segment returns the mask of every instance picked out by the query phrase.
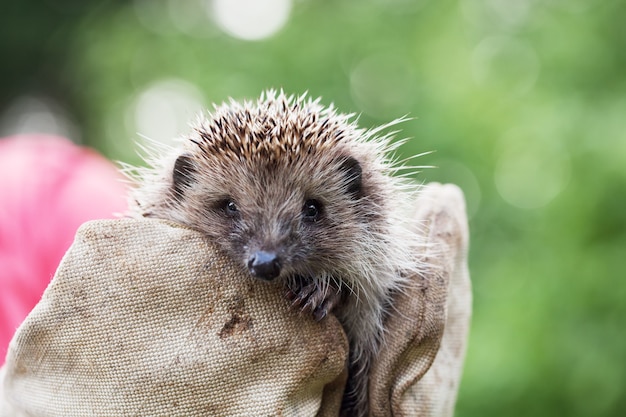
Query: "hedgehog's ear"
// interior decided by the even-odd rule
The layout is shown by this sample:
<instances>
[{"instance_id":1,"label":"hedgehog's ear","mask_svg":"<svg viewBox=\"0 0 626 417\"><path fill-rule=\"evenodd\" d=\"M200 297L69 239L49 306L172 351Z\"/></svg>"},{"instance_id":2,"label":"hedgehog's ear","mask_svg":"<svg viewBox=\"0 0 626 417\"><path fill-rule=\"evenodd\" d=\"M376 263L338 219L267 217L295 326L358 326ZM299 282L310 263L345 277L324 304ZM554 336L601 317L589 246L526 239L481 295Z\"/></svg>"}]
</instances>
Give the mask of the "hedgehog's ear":
<instances>
[{"instance_id":1,"label":"hedgehog's ear","mask_svg":"<svg viewBox=\"0 0 626 417\"><path fill-rule=\"evenodd\" d=\"M175 198L180 199L183 195L184 190L194 182L195 166L191 156L185 153L181 155L176 159L172 175L172 190Z\"/></svg>"},{"instance_id":2,"label":"hedgehog's ear","mask_svg":"<svg viewBox=\"0 0 626 417\"><path fill-rule=\"evenodd\" d=\"M362 193L362 169L360 164L354 157L348 157L342 161L339 167L340 171L342 171L346 177L346 186L347 192L355 198L359 198Z\"/></svg>"}]
</instances>

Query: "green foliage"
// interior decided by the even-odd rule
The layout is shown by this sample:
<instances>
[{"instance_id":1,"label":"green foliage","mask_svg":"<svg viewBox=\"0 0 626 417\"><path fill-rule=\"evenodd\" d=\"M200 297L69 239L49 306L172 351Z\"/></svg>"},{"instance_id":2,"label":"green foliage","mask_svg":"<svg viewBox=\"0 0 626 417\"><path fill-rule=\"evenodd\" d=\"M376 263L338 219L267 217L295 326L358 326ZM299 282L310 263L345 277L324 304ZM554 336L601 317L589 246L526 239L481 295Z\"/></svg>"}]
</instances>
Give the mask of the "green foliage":
<instances>
[{"instance_id":1,"label":"green foliage","mask_svg":"<svg viewBox=\"0 0 626 417\"><path fill-rule=\"evenodd\" d=\"M470 265L475 293L473 326L456 416L623 416L626 412L626 336L623 321L626 317L626 116L626 3L615 0L592 1L421 0L295 1L287 25L267 40L248 41L230 37L200 13L178 14L184 2L157 0L150 2L83 2L64 10L58 2L14 2L2 19L7 34L0 36L3 55L13 57L3 64L1 101L6 106L22 92L44 92L69 109L81 129L83 140L112 158L137 163L135 140L141 132L135 122L139 97L153 84L165 79L185 81L200 94L205 105L230 98L252 98L268 87L323 97L323 103L334 102L341 111L360 113L360 123L368 128L407 114L415 119L401 124L401 137L411 138L401 149L401 157L435 150L411 163L437 166L419 173L418 181L451 181L465 190L472 230ZM190 26L179 30L186 15Z\"/></svg>"}]
</instances>

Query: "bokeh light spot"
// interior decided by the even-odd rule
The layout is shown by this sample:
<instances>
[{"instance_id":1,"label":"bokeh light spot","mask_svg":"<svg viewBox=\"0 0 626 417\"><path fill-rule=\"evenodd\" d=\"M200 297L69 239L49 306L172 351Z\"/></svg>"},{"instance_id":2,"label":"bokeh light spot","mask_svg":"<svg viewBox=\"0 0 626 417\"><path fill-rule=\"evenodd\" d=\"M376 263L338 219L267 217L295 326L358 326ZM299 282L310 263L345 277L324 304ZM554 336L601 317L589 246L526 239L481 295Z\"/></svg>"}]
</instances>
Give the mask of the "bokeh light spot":
<instances>
[{"instance_id":1,"label":"bokeh light spot","mask_svg":"<svg viewBox=\"0 0 626 417\"><path fill-rule=\"evenodd\" d=\"M66 111L55 101L46 97L25 95L17 98L11 103L0 117L0 136L8 136L29 133L45 133L68 138L75 142L80 142L80 134L79 130Z\"/></svg>"},{"instance_id":2,"label":"bokeh light spot","mask_svg":"<svg viewBox=\"0 0 626 417\"><path fill-rule=\"evenodd\" d=\"M211 20L210 20L205 12L206 6L206 0L187 0L183 1L177 0L168 0L167 5L169 16L174 26L180 31L185 34L202 38L212 37L220 33Z\"/></svg>"},{"instance_id":3,"label":"bokeh light spot","mask_svg":"<svg viewBox=\"0 0 626 417\"><path fill-rule=\"evenodd\" d=\"M558 195L568 184L571 173L571 167L569 155L557 142L523 130L513 130L507 134L503 140L502 149L497 162L494 177L497 189L504 200L510 204L519 208L530 209L543 207Z\"/></svg>"},{"instance_id":4,"label":"bokeh light spot","mask_svg":"<svg viewBox=\"0 0 626 417\"><path fill-rule=\"evenodd\" d=\"M153 32L160 34L167 35L175 33L175 29L170 19L166 5L165 0L133 0L133 8L138 21L145 28Z\"/></svg>"},{"instance_id":5,"label":"bokeh light spot","mask_svg":"<svg viewBox=\"0 0 626 417\"><path fill-rule=\"evenodd\" d=\"M177 79L160 80L151 85L138 95L131 112L133 125L137 133L152 140L167 144L171 144L180 134L189 130L189 124L204 109L202 93L193 85L185 81Z\"/></svg>"},{"instance_id":6,"label":"bokeh light spot","mask_svg":"<svg viewBox=\"0 0 626 417\"><path fill-rule=\"evenodd\" d=\"M547 5L551 6L557 9L561 9L568 12L573 13L580 14L591 11L593 9L604 3L609 3L606 1L601 1L579 0L550 0L546 1Z\"/></svg>"},{"instance_id":7,"label":"bokeh light spot","mask_svg":"<svg viewBox=\"0 0 626 417\"><path fill-rule=\"evenodd\" d=\"M368 57L357 64L350 75L350 85L352 98L358 107L370 116L383 119L397 118L408 113L414 98L413 86L414 82L409 63L397 54L380 54Z\"/></svg>"},{"instance_id":8,"label":"bokeh light spot","mask_svg":"<svg viewBox=\"0 0 626 417\"><path fill-rule=\"evenodd\" d=\"M463 17L477 27L493 26L494 23L498 25L503 29L512 29L520 27L524 25L528 22L532 9L530 0L518 0L514 1L504 0L463 0L459 3Z\"/></svg>"},{"instance_id":9,"label":"bokeh light spot","mask_svg":"<svg viewBox=\"0 0 626 417\"><path fill-rule=\"evenodd\" d=\"M506 0L487 0L486 2L488 6L493 12L496 15L500 18L501 22L508 26L516 26L520 25L526 21L528 17L530 9L530 5L528 0L518 0L514 1Z\"/></svg>"},{"instance_id":10,"label":"bokeh light spot","mask_svg":"<svg viewBox=\"0 0 626 417\"><path fill-rule=\"evenodd\" d=\"M540 73L540 61L534 48L528 43L514 38L503 36L495 36L483 39L474 49L472 57L472 74L475 81L480 86L493 88L506 95L521 95L529 91L534 85Z\"/></svg>"},{"instance_id":11,"label":"bokeh light spot","mask_svg":"<svg viewBox=\"0 0 626 417\"><path fill-rule=\"evenodd\" d=\"M387 10L393 13L403 14L416 12L426 6L432 0L374 0L378 3L387 8Z\"/></svg>"},{"instance_id":12,"label":"bokeh light spot","mask_svg":"<svg viewBox=\"0 0 626 417\"><path fill-rule=\"evenodd\" d=\"M234 37L246 40L260 40L272 36L282 28L288 20L291 8L291 0L214 0L210 3L213 16L218 26L227 33Z\"/></svg>"}]
</instances>

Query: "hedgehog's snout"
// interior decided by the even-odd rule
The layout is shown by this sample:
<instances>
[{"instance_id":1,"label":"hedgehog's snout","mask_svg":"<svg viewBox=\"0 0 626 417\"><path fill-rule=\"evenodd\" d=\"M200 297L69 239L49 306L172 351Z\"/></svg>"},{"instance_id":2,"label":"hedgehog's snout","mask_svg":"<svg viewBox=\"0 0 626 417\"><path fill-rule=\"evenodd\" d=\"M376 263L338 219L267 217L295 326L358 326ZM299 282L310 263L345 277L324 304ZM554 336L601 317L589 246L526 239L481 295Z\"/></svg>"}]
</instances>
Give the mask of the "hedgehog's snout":
<instances>
[{"instance_id":1,"label":"hedgehog's snout","mask_svg":"<svg viewBox=\"0 0 626 417\"><path fill-rule=\"evenodd\" d=\"M247 266L252 276L265 280L270 281L279 276L281 271L281 266L279 258L275 252L259 250L251 254L248 260Z\"/></svg>"}]
</instances>

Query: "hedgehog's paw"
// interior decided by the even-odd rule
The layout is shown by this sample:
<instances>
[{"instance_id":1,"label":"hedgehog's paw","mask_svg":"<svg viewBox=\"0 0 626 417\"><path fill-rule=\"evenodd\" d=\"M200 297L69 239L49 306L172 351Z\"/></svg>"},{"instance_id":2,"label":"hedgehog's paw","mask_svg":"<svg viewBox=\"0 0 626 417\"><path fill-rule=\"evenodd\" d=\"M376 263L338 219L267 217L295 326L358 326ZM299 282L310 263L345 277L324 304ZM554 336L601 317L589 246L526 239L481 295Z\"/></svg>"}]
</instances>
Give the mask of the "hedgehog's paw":
<instances>
[{"instance_id":1,"label":"hedgehog's paw","mask_svg":"<svg viewBox=\"0 0 626 417\"><path fill-rule=\"evenodd\" d=\"M291 302L292 308L297 308L306 313L312 314L316 321L320 321L334 309L341 300L342 294L338 288L332 285L322 288L314 283L304 283L295 287L290 287L287 292L287 297Z\"/></svg>"}]
</instances>

